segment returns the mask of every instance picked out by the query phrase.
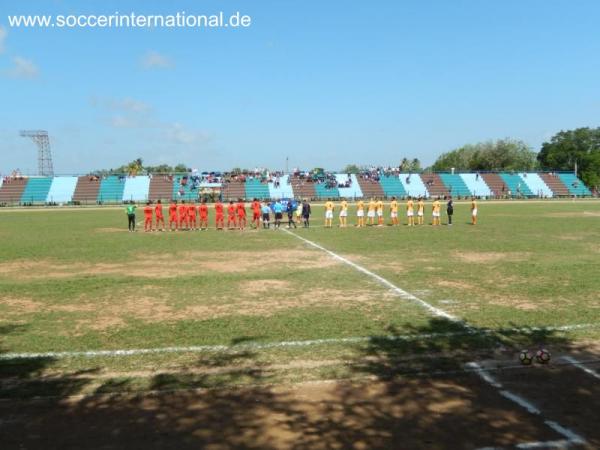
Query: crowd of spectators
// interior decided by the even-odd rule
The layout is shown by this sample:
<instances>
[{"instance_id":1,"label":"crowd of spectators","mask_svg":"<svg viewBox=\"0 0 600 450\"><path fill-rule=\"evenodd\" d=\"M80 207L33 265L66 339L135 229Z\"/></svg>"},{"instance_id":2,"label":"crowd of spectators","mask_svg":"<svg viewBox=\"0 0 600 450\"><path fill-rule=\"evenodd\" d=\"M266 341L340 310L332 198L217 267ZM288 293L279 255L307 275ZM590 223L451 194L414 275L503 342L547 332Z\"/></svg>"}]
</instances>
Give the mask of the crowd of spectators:
<instances>
[{"instance_id":1,"label":"crowd of spectators","mask_svg":"<svg viewBox=\"0 0 600 450\"><path fill-rule=\"evenodd\" d=\"M3 177L3 184L5 184L9 183L14 180L22 180L25 178L24 177L21 173L20 169L16 168L18 169L13 170L10 175L6 176Z\"/></svg>"}]
</instances>

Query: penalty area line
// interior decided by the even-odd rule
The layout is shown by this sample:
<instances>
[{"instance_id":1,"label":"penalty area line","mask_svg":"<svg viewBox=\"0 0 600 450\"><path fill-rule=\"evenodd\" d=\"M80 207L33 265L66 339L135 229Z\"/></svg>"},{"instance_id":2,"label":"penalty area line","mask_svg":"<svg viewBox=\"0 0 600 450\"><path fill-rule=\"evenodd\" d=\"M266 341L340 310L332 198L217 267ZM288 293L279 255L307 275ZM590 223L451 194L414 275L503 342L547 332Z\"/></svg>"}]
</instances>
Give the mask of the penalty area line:
<instances>
[{"instance_id":1,"label":"penalty area line","mask_svg":"<svg viewBox=\"0 0 600 450\"><path fill-rule=\"evenodd\" d=\"M580 361L570 356L563 356L562 359L580 369L589 375L597 379L600 379L600 374L592 369L586 366Z\"/></svg>"},{"instance_id":2,"label":"penalty area line","mask_svg":"<svg viewBox=\"0 0 600 450\"><path fill-rule=\"evenodd\" d=\"M383 340L391 342L412 342L412 341L474 335L489 335L501 332L510 333L518 333L536 331L546 331L565 332L589 328L598 328L600 324L588 323L590 324L577 324L542 328L536 327L509 328L501 330L483 329L466 329L462 331L400 335L366 336L339 338L327 338L307 340L281 341L262 343L250 343L234 345L208 345L129 349L76 351L23 352L0 353L0 360L34 359L53 358L86 357L90 358L97 357L122 357L142 355L172 353L215 353L234 352L248 350L264 350L282 348L307 347L321 345L363 343L378 340Z\"/></svg>"},{"instance_id":3,"label":"penalty area line","mask_svg":"<svg viewBox=\"0 0 600 450\"><path fill-rule=\"evenodd\" d=\"M487 371L475 362L466 363L466 367L479 375L482 380L499 391L499 394L515 403L533 415L539 416L544 420L544 424L559 434L566 438L569 445L581 444L585 444L586 440L571 430L553 421L545 419L542 413L538 408L525 398L514 393L504 388L502 384L498 381ZM521 448L544 448L541 442L539 443L522 444ZM530 445L535 444L534 447Z\"/></svg>"},{"instance_id":4,"label":"penalty area line","mask_svg":"<svg viewBox=\"0 0 600 450\"><path fill-rule=\"evenodd\" d=\"M395 285L386 279L340 255L316 243L298 235L286 229L282 230L311 246L326 253L333 258L351 267L375 280L389 289L403 299L408 300L419 305L427 310L433 315L438 317L442 317L448 320L459 324L468 329L473 329L469 325L459 318L441 309L436 307Z\"/></svg>"}]
</instances>

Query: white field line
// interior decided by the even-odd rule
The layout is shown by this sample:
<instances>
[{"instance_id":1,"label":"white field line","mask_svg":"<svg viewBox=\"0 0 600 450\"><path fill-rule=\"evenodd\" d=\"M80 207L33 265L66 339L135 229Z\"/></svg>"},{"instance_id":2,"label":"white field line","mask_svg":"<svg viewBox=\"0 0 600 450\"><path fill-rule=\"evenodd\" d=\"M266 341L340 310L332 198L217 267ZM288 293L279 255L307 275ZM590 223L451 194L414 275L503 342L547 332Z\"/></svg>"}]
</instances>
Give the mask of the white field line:
<instances>
[{"instance_id":1,"label":"white field line","mask_svg":"<svg viewBox=\"0 0 600 450\"><path fill-rule=\"evenodd\" d=\"M461 324L468 329L472 328L457 317L443 310L432 305L400 288L384 278L353 262L329 250L314 242L300 236L286 229L282 229L287 233L299 239L309 245L326 253L330 256L339 261L372 278L389 289L403 299L408 300L419 305L427 310L433 315L438 317L442 317L450 321Z\"/></svg>"},{"instance_id":2,"label":"white field line","mask_svg":"<svg viewBox=\"0 0 600 450\"><path fill-rule=\"evenodd\" d=\"M576 443L563 439L562 440L544 441L527 442L515 445L514 448L530 450L535 449L564 449L570 447ZM476 450L503 450L503 447L483 447Z\"/></svg>"},{"instance_id":3,"label":"white field line","mask_svg":"<svg viewBox=\"0 0 600 450\"><path fill-rule=\"evenodd\" d=\"M592 369L586 366L581 362L572 357L568 356L563 356L562 359L568 362L578 368L582 370L586 373L590 375L595 378L600 379L600 373L597 372Z\"/></svg>"},{"instance_id":4,"label":"white field line","mask_svg":"<svg viewBox=\"0 0 600 450\"><path fill-rule=\"evenodd\" d=\"M466 365L466 367L472 370L480 376L486 382L497 389L501 395L517 404L528 411L530 413L542 417L546 425L566 438L570 445L579 444L584 444L587 442L583 438L571 430L553 421L544 419L540 410L534 405L526 399L503 388L503 385L492 376L476 362L471 362Z\"/></svg>"},{"instance_id":5,"label":"white field line","mask_svg":"<svg viewBox=\"0 0 600 450\"><path fill-rule=\"evenodd\" d=\"M81 357L120 357L167 353L208 353L237 352L247 350L263 350L277 348L307 347L320 345L337 344L347 344L368 342L373 340L402 341L408 342L412 341L471 335L486 335L498 333L518 333L536 331L543 331L566 332L583 329L598 328L600 324L590 323L548 327L533 327L509 328L500 330L484 329L467 329L463 331L385 336L365 336L341 338L328 338L308 340L280 341L264 343L250 343L235 345L217 345L183 346L131 349L72 351L26 352L16 352L0 354L0 360ZM482 369L487 372L490 369Z\"/></svg>"}]
</instances>

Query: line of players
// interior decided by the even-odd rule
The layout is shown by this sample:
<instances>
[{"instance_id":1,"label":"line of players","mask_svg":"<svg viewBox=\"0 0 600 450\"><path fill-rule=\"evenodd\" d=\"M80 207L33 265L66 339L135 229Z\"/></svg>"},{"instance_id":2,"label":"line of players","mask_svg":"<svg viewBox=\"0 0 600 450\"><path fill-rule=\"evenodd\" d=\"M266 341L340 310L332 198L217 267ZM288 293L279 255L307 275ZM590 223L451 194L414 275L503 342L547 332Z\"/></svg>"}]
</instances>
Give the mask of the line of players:
<instances>
[{"instance_id":1,"label":"line of players","mask_svg":"<svg viewBox=\"0 0 600 450\"><path fill-rule=\"evenodd\" d=\"M162 203L159 199L153 207L149 201L143 209L144 215L144 231L158 231L199 230L207 230L209 210L208 203L204 199L200 204L172 201L168 208L168 228L165 228L165 221ZM248 226L246 210L246 203L240 198L236 203L230 201L227 205L219 201L214 204L215 216L216 230L231 229L238 229L243 230ZM283 205L279 202L274 203L272 207L265 203L262 204L255 198L250 206L252 213L251 227L259 228L261 224L269 223L271 208L275 215L275 225L279 227L283 213ZM225 223L225 211L228 215Z\"/></svg>"},{"instance_id":2,"label":"line of players","mask_svg":"<svg viewBox=\"0 0 600 450\"><path fill-rule=\"evenodd\" d=\"M364 201L360 200L356 203L357 227L375 226L376 217L378 226L384 226L384 203L381 199L377 200L372 198L366 206ZM409 196L406 202L407 226L423 225L425 212L425 200L421 197L415 200ZM398 216L400 207L400 204L395 197L392 197L389 208L392 225L400 225ZM432 225L437 226L441 225L441 201L437 199L431 203L432 211ZM325 227L331 228L333 225L333 219L335 206L332 201L325 202ZM345 199L340 202L339 221L339 227L347 227L348 203ZM452 218L454 211L453 199L451 197L447 200L446 209L448 220L448 225L452 225ZM471 198L471 221L472 225L476 225L477 221L477 203L474 197ZM365 222L365 208L366 212L367 222ZM417 218L417 222L415 224L415 214Z\"/></svg>"},{"instance_id":3,"label":"line of players","mask_svg":"<svg viewBox=\"0 0 600 450\"><path fill-rule=\"evenodd\" d=\"M279 200L270 205L265 202L261 203L255 198L250 205L252 213L251 227L258 229L262 224L263 228L269 228L271 211L274 213L274 224L276 228L280 227L284 210L288 213L288 226L297 227L293 217L294 213L298 221L303 220L305 228L309 226L310 206L306 201L294 205L290 202L286 208ZM169 217L168 224L168 231L187 230L208 230L209 207L204 199L199 206L194 203L172 201L168 208ZM225 229L225 210L227 214L227 228L244 230L248 226L246 212L246 203L240 198L235 204L232 200L227 206L218 200L214 205L216 230ZM384 225L384 201L371 199L368 204L359 199L356 204L357 227ZM155 217L156 231L165 231L165 223L162 204L159 199L153 208L149 201L144 208L144 231L152 231ZM424 225L425 203L424 198L418 198L416 202L409 196L406 203L407 226ZM329 228L333 227L333 218L336 207L332 201L326 201L325 206L325 227ZM437 226L441 225L441 202L437 199L432 202L432 225ZM398 216L400 204L393 196L389 206L392 225L400 225ZM346 227L349 203L343 199L339 206L339 227ZM471 200L471 219L474 226L477 222L477 204L475 198ZM450 197L446 206L449 223L452 226L453 202ZM415 214L418 219L415 224Z\"/></svg>"}]
</instances>

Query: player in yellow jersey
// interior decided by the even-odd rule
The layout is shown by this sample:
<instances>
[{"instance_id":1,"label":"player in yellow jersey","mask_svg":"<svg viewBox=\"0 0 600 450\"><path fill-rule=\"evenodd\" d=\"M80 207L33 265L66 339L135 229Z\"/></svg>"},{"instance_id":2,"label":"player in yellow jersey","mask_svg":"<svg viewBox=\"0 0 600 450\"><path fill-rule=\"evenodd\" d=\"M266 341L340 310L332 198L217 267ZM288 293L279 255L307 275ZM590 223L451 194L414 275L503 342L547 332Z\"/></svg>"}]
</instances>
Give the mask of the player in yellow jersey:
<instances>
[{"instance_id":1,"label":"player in yellow jersey","mask_svg":"<svg viewBox=\"0 0 600 450\"><path fill-rule=\"evenodd\" d=\"M441 208L440 201L437 199L433 202L432 207L432 214L433 216L432 225L436 226L441 224L440 221L440 212Z\"/></svg>"},{"instance_id":2,"label":"player in yellow jersey","mask_svg":"<svg viewBox=\"0 0 600 450\"><path fill-rule=\"evenodd\" d=\"M384 216L383 218L384 212L384 204L383 202L380 198L377 202L377 209L376 209L378 220L378 226L383 226L384 224Z\"/></svg>"},{"instance_id":3,"label":"player in yellow jersey","mask_svg":"<svg viewBox=\"0 0 600 450\"><path fill-rule=\"evenodd\" d=\"M392 197L392 199L390 205L390 212L392 223L392 225L396 226L399 225L398 214L398 202L396 199L396 197Z\"/></svg>"},{"instance_id":4,"label":"player in yellow jersey","mask_svg":"<svg viewBox=\"0 0 600 450\"><path fill-rule=\"evenodd\" d=\"M372 197L368 205L368 211L367 215L368 219L368 224L372 226L374 225L374 221L377 205L377 204L373 198Z\"/></svg>"},{"instance_id":5,"label":"player in yellow jersey","mask_svg":"<svg viewBox=\"0 0 600 450\"><path fill-rule=\"evenodd\" d=\"M472 225L476 225L477 223L477 214L478 212L477 203L475 199L475 197L472 197L471 205Z\"/></svg>"},{"instance_id":6,"label":"player in yellow jersey","mask_svg":"<svg viewBox=\"0 0 600 450\"><path fill-rule=\"evenodd\" d=\"M365 213L364 208L364 202L360 199L357 203L357 227L364 227L365 225L365 221L364 217Z\"/></svg>"},{"instance_id":7,"label":"player in yellow jersey","mask_svg":"<svg viewBox=\"0 0 600 450\"><path fill-rule=\"evenodd\" d=\"M329 200L325 204L325 210L326 208L325 217L325 227L331 228L333 226L332 225L334 206L333 202Z\"/></svg>"},{"instance_id":8,"label":"player in yellow jersey","mask_svg":"<svg viewBox=\"0 0 600 450\"><path fill-rule=\"evenodd\" d=\"M406 206L407 210L407 225L410 226L414 226L414 203L411 196L409 196L407 202Z\"/></svg>"},{"instance_id":9,"label":"player in yellow jersey","mask_svg":"<svg viewBox=\"0 0 600 450\"><path fill-rule=\"evenodd\" d=\"M340 204L339 222L339 226L341 227L345 227L347 226L348 206L348 202L344 199L343 198Z\"/></svg>"},{"instance_id":10,"label":"player in yellow jersey","mask_svg":"<svg viewBox=\"0 0 600 450\"><path fill-rule=\"evenodd\" d=\"M417 218L419 226L424 224L424 212L425 204L422 197L419 197L417 205Z\"/></svg>"}]
</instances>

